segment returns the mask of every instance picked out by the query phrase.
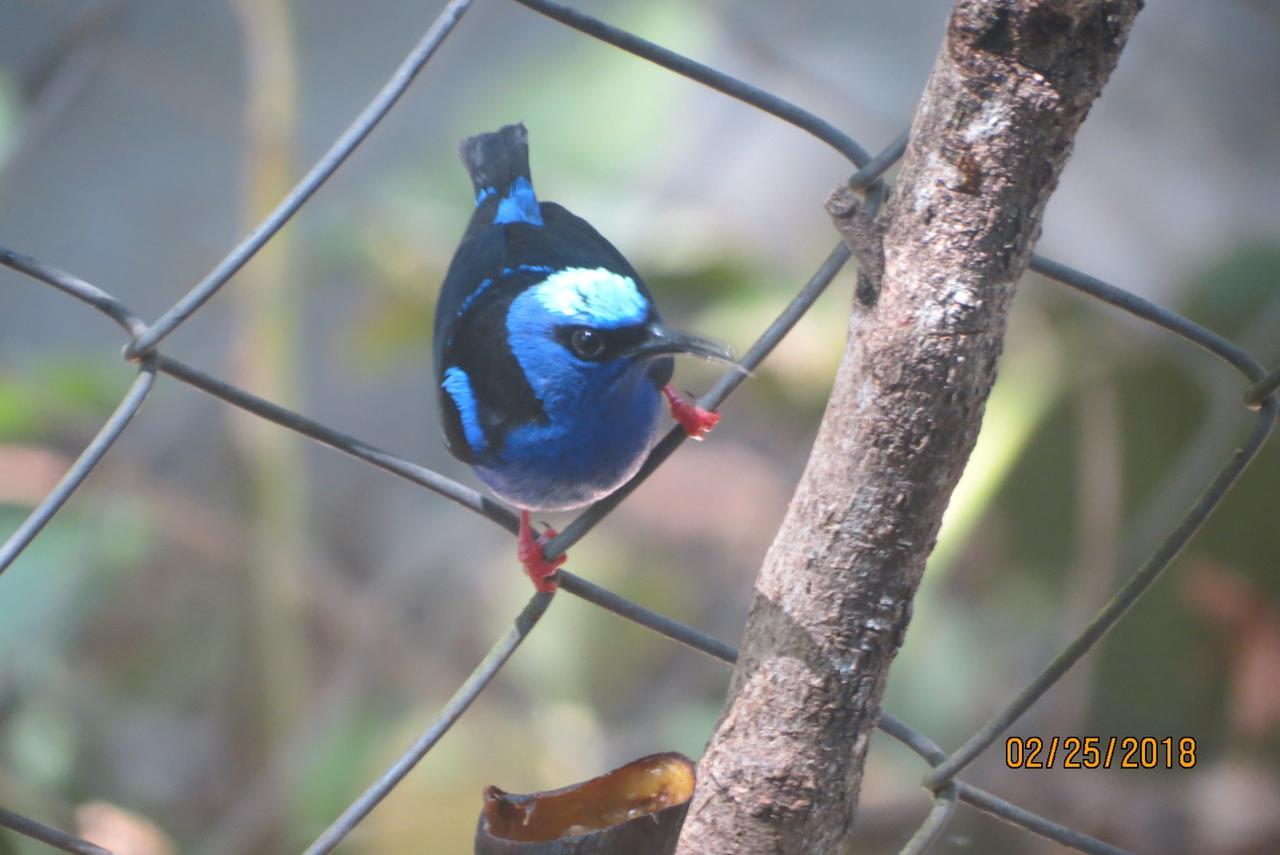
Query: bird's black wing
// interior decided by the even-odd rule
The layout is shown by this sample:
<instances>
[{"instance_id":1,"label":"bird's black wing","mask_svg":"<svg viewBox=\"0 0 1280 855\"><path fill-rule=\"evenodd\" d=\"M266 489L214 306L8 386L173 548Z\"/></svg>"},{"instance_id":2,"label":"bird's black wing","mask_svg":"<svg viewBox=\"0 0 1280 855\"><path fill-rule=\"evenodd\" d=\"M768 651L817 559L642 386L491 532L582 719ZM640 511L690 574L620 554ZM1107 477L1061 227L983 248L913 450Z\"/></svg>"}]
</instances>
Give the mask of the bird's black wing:
<instances>
[{"instance_id":1,"label":"bird's black wing","mask_svg":"<svg viewBox=\"0 0 1280 855\"><path fill-rule=\"evenodd\" d=\"M458 400L444 388L445 372L452 367L464 371L469 384L475 415L485 438L485 452L497 451L508 428L546 416L508 345L505 318L511 302L528 283L502 274L510 265L507 244L511 234L536 227L521 223L502 226L491 223L498 200L489 198L477 209L448 270L437 301L433 345L436 383L447 447L463 462L472 463L484 452L468 443Z\"/></svg>"},{"instance_id":2,"label":"bird's black wing","mask_svg":"<svg viewBox=\"0 0 1280 855\"><path fill-rule=\"evenodd\" d=\"M443 348L464 305L475 299L475 293L487 279L491 281L501 273L506 252L504 230L491 224L495 202L489 200L476 209L450 264L438 295L434 323L434 358L438 373L443 371L442 356Z\"/></svg>"}]
</instances>

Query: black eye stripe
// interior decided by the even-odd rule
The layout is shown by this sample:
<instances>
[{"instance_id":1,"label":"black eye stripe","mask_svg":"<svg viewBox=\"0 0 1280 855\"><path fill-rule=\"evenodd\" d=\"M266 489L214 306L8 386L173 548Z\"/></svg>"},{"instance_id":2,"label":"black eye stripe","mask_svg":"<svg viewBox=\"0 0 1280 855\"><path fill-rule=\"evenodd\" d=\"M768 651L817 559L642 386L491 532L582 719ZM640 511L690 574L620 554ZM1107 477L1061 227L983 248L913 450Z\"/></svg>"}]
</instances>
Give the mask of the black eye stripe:
<instances>
[{"instance_id":1,"label":"black eye stripe","mask_svg":"<svg viewBox=\"0 0 1280 855\"><path fill-rule=\"evenodd\" d=\"M558 327L555 338L572 353L579 358L588 361L603 362L614 358L635 346L644 340L646 333L643 326L637 326L609 329L576 325Z\"/></svg>"}]
</instances>

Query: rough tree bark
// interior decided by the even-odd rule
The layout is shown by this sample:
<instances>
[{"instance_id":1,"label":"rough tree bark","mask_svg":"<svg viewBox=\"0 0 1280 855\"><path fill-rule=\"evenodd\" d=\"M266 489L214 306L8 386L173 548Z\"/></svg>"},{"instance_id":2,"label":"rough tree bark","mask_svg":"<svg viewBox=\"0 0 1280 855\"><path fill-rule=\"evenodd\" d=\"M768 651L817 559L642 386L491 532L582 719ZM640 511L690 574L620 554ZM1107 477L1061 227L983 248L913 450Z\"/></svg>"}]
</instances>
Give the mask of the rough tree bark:
<instances>
[{"instance_id":1,"label":"rough tree bark","mask_svg":"<svg viewBox=\"0 0 1280 855\"><path fill-rule=\"evenodd\" d=\"M914 596L950 494L972 449L992 382L1015 283L1026 268L1043 214L1078 128L1118 59L1142 0L958 0L914 123L900 178L880 220L870 225L852 195L838 190L828 205L837 226L861 260L863 275L880 276L880 293L873 305L854 304L846 350L805 472L761 570L727 704L699 767L698 784L677 852L685 855L836 852L851 827L869 735L876 725L887 670L902 641Z\"/></svg>"}]
</instances>

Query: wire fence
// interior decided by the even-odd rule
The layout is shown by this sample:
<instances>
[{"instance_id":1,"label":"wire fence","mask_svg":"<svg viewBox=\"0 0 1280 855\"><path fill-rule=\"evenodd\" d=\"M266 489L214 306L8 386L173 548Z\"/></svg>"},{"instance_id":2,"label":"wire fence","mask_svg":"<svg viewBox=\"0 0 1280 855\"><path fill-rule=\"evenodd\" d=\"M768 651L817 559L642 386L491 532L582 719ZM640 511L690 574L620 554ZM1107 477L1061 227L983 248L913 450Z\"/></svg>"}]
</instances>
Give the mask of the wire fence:
<instances>
[{"instance_id":1,"label":"wire fence","mask_svg":"<svg viewBox=\"0 0 1280 855\"><path fill-rule=\"evenodd\" d=\"M129 335L123 357L138 364L137 377L114 412L56 486L0 548L0 574L8 568L68 500L128 426L162 374L448 498L515 535L518 521L512 511L473 489L248 392L158 351L165 338L186 322L272 238L338 168L390 110L460 21L473 0L451 0L376 96L275 209L203 279L152 324L145 323L116 298L89 283L34 258L0 247L0 263L77 298L112 319ZM921 757L931 768L922 781L934 805L901 853L923 853L939 839L959 802L1081 852L1114 855L1126 851L1032 812L957 777L1092 648L1138 600L1207 519L1267 439L1277 419L1280 370L1269 373L1243 349L1189 319L1061 263L1036 254L1030 267L1044 276L1188 340L1239 371L1246 381L1242 402L1254 412L1252 429L1175 527L1073 641L1011 701L950 755L913 727L885 712L878 727ZM889 191L881 176L902 156L909 138L905 131L874 157L850 136L821 118L777 96L578 11L547 0L515 0L524 7L750 105L821 140L851 161L856 169L847 186L865 195L872 216ZM393 790L463 714L542 618L554 594L536 593L415 743L314 841L305 855L330 852ZM732 646L561 569L559 589L726 663L734 663L738 653ZM740 360L748 370L758 366L806 312L852 256L841 242ZM548 559L563 554L601 521L685 441L685 433L676 426L659 441L636 477L626 486L585 510L544 548ZM0 825L67 852L101 855L108 850L25 816L0 808ZM700 406L717 409L748 375L732 369L699 400Z\"/></svg>"}]
</instances>

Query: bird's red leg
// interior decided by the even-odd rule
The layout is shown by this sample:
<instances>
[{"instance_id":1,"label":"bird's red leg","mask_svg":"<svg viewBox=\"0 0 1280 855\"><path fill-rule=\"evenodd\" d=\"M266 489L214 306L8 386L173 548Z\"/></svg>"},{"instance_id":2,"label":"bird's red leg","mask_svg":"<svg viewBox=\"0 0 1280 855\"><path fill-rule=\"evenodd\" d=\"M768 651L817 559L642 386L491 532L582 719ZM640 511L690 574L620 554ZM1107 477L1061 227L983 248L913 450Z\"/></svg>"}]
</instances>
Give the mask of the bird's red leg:
<instances>
[{"instance_id":1,"label":"bird's red leg","mask_svg":"<svg viewBox=\"0 0 1280 855\"><path fill-rule=\"evenodd\" d=\"M521 509L517 553L518 559L537 590L543 592L554 592L558 586L556 575L559 567L565 563L568 555L562 555L550 561L543 557L543 546L556 536L557 532L548 526L541 535L535 535L531 524L529 511Z\"/></svg>"},{"instance_id":2,"label":"bird's red leg","mask_svg":"<svg viewBox=\"0 0 1280 855\"><path fill-rule=\"evenodd\" d=\"M679 423L689 437L695 440L702 440L716 425L720 419L720 414L700 407L677 392L670 383L661 390L668 400L673 418Z\"/></svg>"}]
</instances>

